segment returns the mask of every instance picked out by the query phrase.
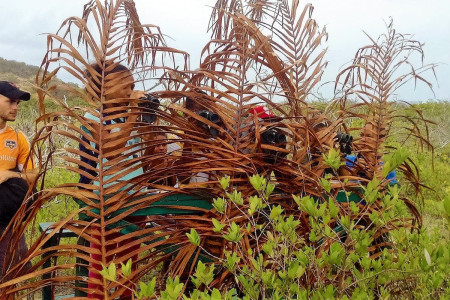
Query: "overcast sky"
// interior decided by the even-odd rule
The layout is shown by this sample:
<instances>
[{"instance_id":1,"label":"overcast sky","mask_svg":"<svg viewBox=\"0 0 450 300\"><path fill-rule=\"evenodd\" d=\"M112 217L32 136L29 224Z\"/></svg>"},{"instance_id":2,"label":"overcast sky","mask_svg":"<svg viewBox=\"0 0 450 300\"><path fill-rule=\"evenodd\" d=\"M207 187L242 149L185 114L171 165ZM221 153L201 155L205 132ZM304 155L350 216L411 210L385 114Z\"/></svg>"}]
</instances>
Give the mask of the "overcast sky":
<instances>
[{"instance_id":1,"label":"overcast sky","mask_svg":"<svg viewBox=\"0 0 450 300\"><path fill-rule=\"evenodd\" d=\"M450 16L450 0L318 0L304 1L299 3L312 3L315 8L313 16L321 26L326 26L329 38L324 47L328 47L327 59L329 64L323 77L323 82L332 81L341 67L351 59L358 48L370 43L362 30L374 37L385 31L385 24L392 15L397 32L413 34L415 39L425 44L425 63L439 63L436 73L438 82L429 74L428 78L433 84L435 95L424 85L419 85L414 91L414 85L410 84L398 91L398 99L416 102L431 99L450 100ZM55 33L64 19L70 16L81 16L83 5L89 0L19 0L9 1L1 0L0 11L1 28L0 33L0 57L11 60L15 60L34 65L40 65L46 49L45 33ZM168 41L169 45L191 53L191 68L197 68L200 52L209 37L206 30L214 0L134 0L142 23L159 25L164 33L171 37ZM331 85L327 84L321 90L325 97L331 96Z\"/></svg>"}]
</instances>

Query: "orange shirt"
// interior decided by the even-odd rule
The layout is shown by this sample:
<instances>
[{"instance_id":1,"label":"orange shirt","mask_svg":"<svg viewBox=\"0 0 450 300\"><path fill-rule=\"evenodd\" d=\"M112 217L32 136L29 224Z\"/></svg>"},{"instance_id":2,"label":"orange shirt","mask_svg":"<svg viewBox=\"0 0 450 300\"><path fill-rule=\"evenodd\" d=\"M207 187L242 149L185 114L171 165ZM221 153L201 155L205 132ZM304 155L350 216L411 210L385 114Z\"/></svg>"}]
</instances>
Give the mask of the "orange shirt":
<instances>
[{"instance_id":1,"label":"orange shirt","mask_svg":"<svg viewBox=\"0 0 450 300\"><path fill-rule=\"evenodd\" d=\"M26 137L21 131L16 131L12 128L6 124L6 127L0 130L0 170L9 170L13 169L17 166L20 170L24 170L24 165L30 152L30 147ZM29 158L25 169L29 170L34 168L31 158Z\"/></svg>"}]
</instances>

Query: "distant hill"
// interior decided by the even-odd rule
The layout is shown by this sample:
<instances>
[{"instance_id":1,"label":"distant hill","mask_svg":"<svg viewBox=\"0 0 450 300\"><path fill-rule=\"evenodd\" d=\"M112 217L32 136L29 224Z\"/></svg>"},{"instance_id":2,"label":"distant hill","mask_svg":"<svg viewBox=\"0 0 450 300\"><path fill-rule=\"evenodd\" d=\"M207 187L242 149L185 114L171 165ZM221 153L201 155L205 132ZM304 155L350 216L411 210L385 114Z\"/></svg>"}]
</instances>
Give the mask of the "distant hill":
<instances>
[{"instance_id":1,"label":"distant hill","mask_svg":"<svg viewBox=\"0 0 450 300\"><path fill-rule=\"evenodd\" d=\"M35 85L35 77L38 72L39 68L38 66L29 65L23 62L19 62L12 60L8 60L0 57L0 80L10 81L16 83L22 89L29 91L32 95L33 98L37 98L36 90ZM69 94L66 90L62 89L57 89L54 93L58 98L62 98L64 94L68 100L74 96ZM76 84L71 83L67 83L57 78L52 80L54 80L58 86L70 85L70 86L78 88Z\"/></svg>"},{"instance_id":2,"label":"distant hill","mask_svg":"<svg viewBox=\"0 0 450 300\"><path fill-rule=\"evenodd\" d=\"M26 63L14 61L15 60L7 60L0 57L0 80L10 81L15 83L22 88L30 91L34 90L32 87L35 81L35 77L39 69L39 67L26 64Z\"/></svg>"},{"instance_id":3,"label":"distant hill","mask_svg":"<svg viewBox=\"0 0 450 300\"><path fill-rule=\"evenodd\" d=\"M8 60L1 58L0 59L0 74L9 74L17 76L19 78L34 79L34 77L37 73L39 69L39 67L26 64L26 63L14 61L15 60Z\"/></svg>"}]
</instances>

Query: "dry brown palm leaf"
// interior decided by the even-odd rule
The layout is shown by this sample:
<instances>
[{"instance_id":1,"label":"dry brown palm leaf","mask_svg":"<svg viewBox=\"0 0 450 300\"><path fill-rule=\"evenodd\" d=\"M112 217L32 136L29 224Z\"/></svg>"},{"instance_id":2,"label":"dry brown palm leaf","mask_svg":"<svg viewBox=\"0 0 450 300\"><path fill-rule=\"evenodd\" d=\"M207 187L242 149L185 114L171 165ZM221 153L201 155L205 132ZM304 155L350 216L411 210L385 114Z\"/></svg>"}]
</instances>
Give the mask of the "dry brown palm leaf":
<instances>
[{"instance_id":1,"label":"dry brown palm leaf","mask_svg":"<svg viewBox=\"0 0 450 300\"><path fill-rule=\"evenodd\" d=\"M309 17L313 8L307 5L297 17L298 2L294 1L291 8L287 1L274 1L265 6L262 13L267 21L262 22L259 18L257 24L242 15L242 8L234 16L234 22L220 22L225 16L229 19L234 15L225 9L215 12L221 16L217 18L216 27L226 27L229 32L238 26L244 26L254 45L259 45L259 50L256 69L258 81L254 83L256 87L265 92L266 97L262 97L260 92L258 101L264 101L268 107L282 117L289 117L289 125L291 130L299 126L304 127L313 126L321 122L308 121L309 115L316 115L313 109L308 109L305 99L319 79L325 65L322 61L325 51L318 51L317 49L326 34L319 32L318 27L314 20ZM288 147L291 153L294 152L294 157L301 157L301 160L296 162L302 162L307 150L311 147L307 144L310 140L298 132L292 134L292 147ZM286 106L276 105L278 101L289 102ZM306 132L315 132L311 127ZM302 154L296 153L299 149L303 150ZM261 67L269 68L268 72ZM332 132L334 128L327 129ZM318 144L324 144L320 140ZM265 36L272 36L272 39ZM298 147L303 144L303 148Z\"/></svg>"},{"instance_id":2,"label":"dry brown palm leaf","mask_svg":"<svg viewBox=\"0 0 450 300\"><path fill-rule=\"evenodd\" d=\"M410 80L423 82L431 88L431 84L420 75L425 72L434 70L435 65L431 64L415 68L410 60L418 53L423 60L423 53L422 46L419 42L412 40L410 36L397 33L394 29L392 19L387 26L387 33L380 36L377 41L369 37L373 44L360 48L355 56L352 65L342 71L337 77L336 90L339 83L344 96L340 99L342 113L347 117L356 117L362 119L365 124L363 128L355 128L351 130L360 131L360 136L354 144L361 158L358 162L364 165L361 169L365 170L366 175L369 179L376 178L381 179L382 157L386 152L385 143L390 134L390 125L393 118L398 117L392 110L395 93L398 89ZM423 128L428 133L428 121L419 115L418 119L406 118L413 125L409 131L422 142L429 146L428 134L424 137L419 128Z\"/></svg>"},{"instance_id":3,"label":"dry brown palm leaf","mask_svg":"<svg viewBox=\"0 0 450 300\"><path fill-rule=\"evenodd\" d=\"M138 103L137 97L122 92L135 84L130 72L118 64L126 65L139 76L145 76L146 72L160 69L154 65L159 62L156 55L163 52L167 55L183 52L166 47L161 34L150 27L141 25L132 1L109 1L104 6L98 1L91 1L85 7L83 18L68 18L58 31L62 33L48 35L48 50L37 78L42 116L37 121L39 130L33 143L37 155L42 179L49 167L63 163L65 168L88 179L86 183L64 183L54 188L47 189L43 187L29 214L23 208L10 229L18 234L12 241L12 249L17 243L17 239L34 219L39 208L59 195L68 195L80 204L80 210L59 221L36 241L31 246L26 258L19 264L8 269L0 284L2 299L19 291L39 289L50 283L44 277L58 270L65 270L58 273L52 282L56 285L74 284L75 268L81 265L97 273L94 264L108 264L114 256L116 264L138 253L141 242L157 244L159 238L154 229L136 230L118 236L118 232L127 228L145 224L144 219L135 220L129 216L161 198L162 194L149 193L145 191L148 185L158 174L151 173L136 177L132 183L125 179L141 168L141 158L134 157L143 150L127 144L128 139L141 137L147 130L153 131L156 125L146 125L139 131L135 131L136 118L141 116L137 108L129 109L130 100ZM86 101L87 107L75 109L51 93L55 89L50 79L64 71L70 73L86 87L84 91L73 88L72 92ZM59 231L65 229L71 231L89 244L67 244L44 249L44 243L58 236ZM52 142L59 137L69 141L65 156L60 160L52 160L52 149L59 147ZM91 292L106 296L114 286L107 286L90 276L88 283L98 283L98 289ZM158 264L154 262L134 271L132 277L137 279ZM50 97L56 105L56 111L47 111L43 101ZM46 261L56 259L67 261L65 265L45 266ZM84 43L82 47L75 45L71 38L75 34L79 34L78 43ZM24 269L30 260L36 262L30 271ZM84 147L88 151L79 151L78 144ZM131 241L129 246L123 246L126 241ZM123 287L115 293L124 292ZM93 166L85 161L93 161ZM90 248L89 243L97 246ZM93 20L94 26L88 25ZM143 239L136 239L142 235Z\"/></svg>"},{"instance_id":4,"label":"dry brown palm leaf","mask_svg":"<svg viewBox=\"0 0 450 300\"><path fill-rule=\"evenodd\" d=\"M185 143L183 156L179 168L189 166L183 173L192 175L214 169L215 182L223 175L231 175L231 185L240 191L244 200L243 206L233 205L228 206L224 214L213 211L210 216L204 216L211 221L209 226L191 225L196 229L203 241L202 251L213 260L223 260L227 251L235 252L241 258L241 265L249 265L252 258L248 256L247 252L257 253L256 248L263 244L265 237L256 235L256 229L259 224L267 223L267 215L252 216L245 212L249 209L248 197L254 193L253 188L248 184L247 176L258 173L270 177L271 171L275 172L277 183L282 193L275 197L274 203L281 204L290 215L301 215L291 196L293 192L323 197L323 189L319 183L319 179L327 167L323 163L322 152L334 146L334 131L339 121L330 126L315 126L321 123L329 124L324 114L316 114L307 119L301 115L292 118L292 113L276 103L272 95L282 95L283 99L301 95L303 100L306 96L300 93L311 91L307 89L295 94L293 83L286 74L291 71L276 57L270 40L266 38L252 21L240 14L227 12L226 16L231 23L226 38L215 39L205 48L200 69L190 75L186 73L178 74L173 72L172 77L178 79L183 91L160 94L177 98L188 98L203 109L212 109L220 118L222 127L206 123L219 131L218 137L214 140L205 141L207 132L198 132L192 124L179 121L180 126L186 129L176 135ZM219 233L213 232L212 217L227 224L226 231L234 225L242 229L243 237L238 243L227 242ZM172 261L170 269L173 275L181 275L189 265L185 255L194 256L194 250L185 236L186 241L179 253ZM263 133L272 128L282 129L289 140L287 148L265 144L262 140ZM260 120L248 112L251 107L262 103L277 113L278 117L270 122ZM305 84L312 87L318 78L314 71L312 75L296 79L295 84ZM214 286L233 284L233 277L227 272L214 282ZM217 197L225 196L221 188L217 185L209 187L208 192ZM182 107L173 105L173 107L196 121L200 121L199 117ZM274 153L288 153L292 149L298 149L294 160ZM191 183L183 186L184 189L198 189L200 185ZM310 61L313 65L320 61L323 53L319 53L319 57ZM262 71L266 74L264 80L252 81L253 78L262 78ZM307 224L298 230L306 233ZM217 248L217 242L220 246L218 253L211 255ZM302 107L293 100L292 107ZM314 158L303 159L314 152ZM309 59L303 67L309 67ZM276 80L281 81L285 80L285 86ZM308 108L304 102L302 108Z\"/></svg>"},{"instance_id":5,"label":"dry brown palm leaf","mask_svg":"<svg viewBox=\"0 0 450 300\"><path fill-rule=\"evenodd\" d=\"M425 120L419 113L416 117L401 116L394 109L395 92L408 81L422 82L431 88L431 84L420 74L434 70L435 65L423 65L416 68L413 63L416 53L423 59L422 44L411 39L411 35L398 34L394 29L392 19L387 26L387 32L375 40L369 37L372 44L359 49L351 65L343 70L337 77L336 86L336 91L342 91L343 96L339 100L341 117L345 120L351 120L360 119L364 125L360 128L350 128L350 133L355 133L354 148L356 159L351 171L353 175L358 175L369 180L377 180L380 193L386 194L390 179L386 179L387 169L392 170L397 167L405 176L407 180L415 186L416 193L420 193L421 184L418 171L411 160L405 160L405 151L388 144L388 138L393 136L391 129L393 119L402 118L410 123L412 127L406 128L409 137L413 136L421 143L431 146L427 132L429 121ZM411 200L403 199L415 219L411 223L421 225L421 218L420 214ZM396 166L385 166L384 161L389 155L394 157L392 164ZM398 222L397 227L404 226L410 227L411 221L403 220L405 222ZM376 205L372 209L379 210ZM370 224L368 218L365 224Z\"/></svg>"},{"instance_id":6,"label":"dry brown palm leaf","mask_svg":"<svg viewBox=\"0 0 450 300\"><path fill-rule=\"evenodd\" d=\"M2 296L13 296L21 291L69 285L75 280L86 280L91 287L77 287L78 292L89 292L97 297L114 298L121 295L143 276L152 272L162 263L168 269L160 275L177 275L187 282L198 260L221 262L230 251L241 257L240 266L249 265L268 237L257 228L271 230L268 218L272 206L280 205L286 213L301 221L297 229L299 235L306 238L309 232L308 217L292 199L292 194L313 196L316 201L335 199L339 191L344 188L343 177L327 165L324 155L336 147L336 132L346 115L332 122L322 113L309 107L305 100L322 75L324 51L318 48L326 35L311 17L311 5L299 10L299 1L249 1L247 5L240 1L218 1L213 14L212 32L215 37L203 50L200 69L193 71L168 67L165 59L184 52L167 47L158 28L141 25L132 0L92 1L85 6L82 18L69 18L60 29L61 34L49 35L47 53L37 78L42 116L38 119L38 131L34 142L43 178L48 168L61 164L68 170L81 176L82 182L67 182L53 188L42 187L38 198L27 214L24 206L10 228L21 234L34 219L39 208L59 195L69 195L80 205L79 209L53 225L32 244L26 257L17 266L10 266L0 286ZM380 153L389 117L388 104L367 102L373 111L366 119L373 128L363 131L370 146L355 148ZM83 84L83 90L71 90L87 103L83 108L75 108L53 95L51 81L60 72L69 72ZM273 199L267 199L267 209L251 214L249 197L255 193L247 177L258 173L278 184ZM134 260L131 276L113 281L100 280L99 265L124 263L129 259ZM43 248L46 242L56 237L62 228L75 233L80 242ZM229 196L233 189L242 196L242 204L231 203L222 211L211 206L212 199ZM233 275L223 267L211 287L236 286ZM132 86L141 87L154 82L154 78L164 82L166 89L151 91L151 95L131 91ZM368 216L379 207L379 201L361 208L359 226L367 225ZM237 232L239 238L233 242L214 230L214 218L225 225L225 232ZM63 158L53 160L58 137L70 141ZM252 107L263 104L276 115L264 119L251 112ZM370 172L376 172L378 156L364 152ZM302 281L307 285L325 276L326 269L310 275ZM198 245L192 244L187 235L194 228L201 239ZM218 182L225 175L231 176L230 186L225 192ZM154 95L163 101L160 111L148 105ZM51 97L58 109L49 112L43 104ZM92 276L82 277L74 268L88 268ZM156 152L156 148L162 145L175 147L169 152ZM329 190L324 187L323 178L328 173L331 177ZM318 252L327 250L331 243L331 239L324 241ZM366 83L362 83L360 96L367 97ZM351 215L343 203L340 215ZM31 259L35 263L28 273L25 268ZM345 179L365 180L353 174ZM276 142L269 140L268 132L276 136ZM78 34L78 46L70 37ZM145 123L145 116L157 117ZM384 228L377 228L382 236ZM370 58L365 69L370 69ZM47 267L49 261L56 263Z\"/></svg>"}]
</instances>

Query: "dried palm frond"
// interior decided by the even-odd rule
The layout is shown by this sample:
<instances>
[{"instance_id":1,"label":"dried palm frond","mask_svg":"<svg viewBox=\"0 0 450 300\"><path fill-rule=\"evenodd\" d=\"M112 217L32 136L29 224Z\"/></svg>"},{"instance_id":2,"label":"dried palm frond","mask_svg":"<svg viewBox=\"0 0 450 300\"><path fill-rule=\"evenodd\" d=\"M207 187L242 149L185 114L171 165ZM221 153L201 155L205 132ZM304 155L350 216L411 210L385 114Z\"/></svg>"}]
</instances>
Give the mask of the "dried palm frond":
<instances>
[{"instance_id":1,"label":"dried palm frond","mask_svg":"<svg viewBox=\"0 0 450 300\"><path fill-rule=\"evenodd\" d=\"M41 116L37 121L37 133L33 143L41 172L42 184L47 169L58 164L45 148L54 149L53 137L62 136L70 142L62 161L66 169L89 179L91 183L63 183L54 188L47 189L42 185L37 201L33 203L29 214L23 209L10 229L21 235L29 223L33 221L39 208L59 195L71 196L80 205L80 209L59 222L34 242L22 263L8 270L2 281L6 282L10 278L16 278L1 285L2 298L16 293L15 283L22 282L18 290L39 288L49 284L43 275L49 275L57 270L73 270L60 272L55 279L58 284L73 283L74 278L73 271L80 263L78 259L84 260L81 264L98 273L92 266L101 263L106 265L117 251L129 249L129 245L111 248L112 239L124 227L121 222L134 212L159 199L161 195L149 194L145 190L155 174L148 174L129 183L119 180L142 167L141 159L136 156L141 150L125 143L131 138L137 138L149 130L154 130L155 125L142 126L137 133L135 129L137 112L128 106L130 102L140 101L128 95L113 97L127 87L135 84L127 71L111 73L120 64L127 66L138 77L147 77L149 71L155 75L167 59L179 54L186 56L184 52L167 47L158 27L141 25L133 1L106 1L103 6L100 1L90 1L84 8L83 18L70 17L62 25L57 34L48 34L48 50L36 79L38 86ZM82 108L75 108L51 93L54 89L51 79L62 72L67 72L81 82L85 89L70 88L71 92L83 99L87 105ZM84 244L70 244L44 249L44 244L51 239L57 238L60 229L67 229L75 233L79 238L96 245L95 249ZM57 258L68 263L56 266L44 267L45 262ZM43 101L49 98L56 104L56 111L46 109ZM126 241L133 240L142 233L136 231L120 237ZM112 290L99 281L99 296ZM128 121L112 125L111 121L120 117ZM36 261L30 270L25 270L24 266L31 260ZM78 150L78 143L86 148L87 152ZM78 36L78 46L72 39L73 34ZM158 239L151 234L147 234L148 240ZM117 257L117 261L126 261L126 257ZM94 161L94 165L87 165L86 160ZM68 258L77 256L77 262ZM139 274L136 270L133 275L136 279ZM98 282L96 278L89 278L94 282ZM127 257L135 254L126 252ZM99 260L91 254L99 255ZM37 280L27 281L37 276ZM15 245L13 238L11 248Z\"/></svg>"},{"instance_id":2,"label":"dried palm frond","mask_svg":"<svg viewBox=\"0 0 450 300\"><path fill-rule=\"evenodd\" d=\"M392 19L387 26L387 33L380 36L377 41L369 37L373 44L359 49L355 56L353 63L338 75L336 83L342 85L343 95L340 99L342 114L348 117L356 117L365 121L364 127L353 129L360 132L360 138L353 144L362 158L361 162L366 174L369 179L376 178L381 179L382 157L386 151L384 147L386 140L389 135L392 119L397 117L391 108L397 90L406 83L411 80L423 82L431 88L431 84L420 74L434 69L435 65L431 64L415 68L411 58L418 53L423 61L423 54L422 45L417 41L412 40L410 36L397 33L394 29ZM419 113L416 119L406 117L412 126L409 130L421 143L431 146L428 140L428 134L423 135L418 122L422 122L425 131L428 132L427 122Z\"/></svg>"},{"instance_id":3,"label":"dried palm frond","mask_svg":"<svg viewBox=\"0 0 450 300\"><path fill-rule=\"evenodd\" d=\"M309 106L306 100L319 81L326 64L324 60L325 50L319 48L327 35L311 17L312 5L299 10L299 1L217 1L210 24L213 39L203 48L200 68L194 71L174 65L176 55L183 55L186 67L186 53L167 46L158 28L141 25L132 0L92 1L85 5L82 18L73 17L65 21L57 34L48 35L48 50L36 80L39 87L41 116L37 121L37 133L33 144L40 166L42 180L49 168L61 162L53 159L54 137L61 136L70 141L62 161L66 169L87 179L82 183L68 182L49 189L42 183L38 199L26 215L25 205L10 228L21 234L34 219L39 208L59 195L71 196L81 207L57 223L33 242L27 255L18 265L9 267L0 285L2 297L12 296L22 291L33 291L45 286L72 285L75 280L85 280L96 288L76 287L79 292L90 292L98 297L114 298L121 295L142 277L165 264L160 276L176 275L187 281L194 270L196 261L222 262L228 252L234 252L241 258L240 265L249 265L268 238L258 228L272 230L268 217L271 208L279 204L286 213L301 221L295 230L306 240L310 229L307 216L292 199L292 194L312 196L318 203L335 200L342 189L349 190L357 186L353 181L360 180L362 186L378 175L380 158L391 115L387 101L392 87L387 83L367 91L367 82L378 83L372 76L380 46L369 53L361 52L344 83L348 96L352 92L365 99L370 113L363 117L368 122L355 146L365 160L354 169L364 168L364 177L356 173L344 176L327 165L326 154L337 147L336 130L344 126L347 113L334 120ZM86 106L75 108L53 95L51 81L60 72L68 72L82 83L83 89L71 90L86 102ZM258 173L277 184L276 193L267 202L267 211L249 214L249 197L255 193L247 177ZM91 276L84 278L74 272L74 268L83 267L98 275L98 265L125 263L131 257L134 267L130 276L109 282ZM142 93L123 94L132 84L144 87L162 81L165 88L151 91L151 95L163 100L160 110L142 108ZM347 203L341 203L339 214L360 221L357 226L369 228L368 216L379 208L376 204L363 206L359 215L352 216ZM214 198L226 197L231 188L242 194L243 204L229 204L222 213L210 206ZM80 242L42 248L63 229L74 231ZM236 242L230 242L213 229L214 218L226 225L226 231L237 225L242 238ZM223 267L210 286L223 287L236 285L233 275ZM263 120L250 112L251 108L262 104L277 115ZM302 282L307 286L325 277L327 270L311 271ZM272 130L285 137L278 143L266 143L263 135ZM177 149L169 153L156 153L153 149L163 143ZM191 243L187 235L194 228L201 238L198 246ZM328 249L334 239L325 239L321 245L316 244L319 254ZM158 121L151 123L141 122L144 113L156 114ZM218 182L225 175L230 176L230 189L225 191ZM43 103L49 97L58 108L50 111ZM389 227L401 226L403 220L394 220ZM32 270L25 271L26 263L34 260ZM324 176L330 183L330 189L323 187ZM155 139L158 134L167 135L167 140ZM211 113L218 114L216 119L204 117ZM411 173L411 168L405 164L401 167ZM385 233L384 228L378 232L377 239ZM128 66L134 78L121 65ZM57 264L47 267L49 259ZM77 42L72 41L72 35L78 35ZM169 184L176 177L177 185ZM134 177L142 169L147 170Z\"/></svg>"},{"instance_id":4,"label":"dried palm frond","mask_svg":"<svg viewBox=\"0 0 450 300\"><path fill-rule=\"evenodd\" d=\"M182 160L191 170L191 176L209 169L215 171L216 180L225 175L230 175L232 186L242 193L243 206L234 205L228 206L224 214L213 211L194 227L204 239L201 248L214 260L224 260L226 252L234 252L240 257L242 265L250 265L253 258L247 253L257 253L266 237L256 235L258 225L267 223L267 215L262 214L251 216L246 212L249 207L248 198L254 191L248 183L248 176L259 173L269 178L272 170L275 174L277 185L282 192L272 201L283 206L287 212L304 221L298 229L303 236L308 230L305 215L300 212L290 194L305 194L323 197L323 187L318 183L326 168L321 154L334 146L335 129L340 122L330 123L326 116L310 108L306 102L306 97L321 76L323 51L315 51L325 35L317 30L317 24L292 15L292 20L298 20L296 28L289 28L291 22L261 25L244 16L245 7L228 6L220 1L216 6L224 9L214 11L218 35L205 47L200 68L190 75L185 72L181 74L172 73L173 77L178 79L183 91L177 97L189 97L202 106L217 112L224 125L216 128L220 133L216 140L210 140L207 147L203 148L205 133L195 136L186 131L179 134L184 142L193 144L184 153ZM212 229L212 218L228 224L250 229L244 233L240 243L230 243ZM285 57L285 49L263 34L276 31L290 32L298 38L291 43L300 50L283 61L278 57ZM262 134L272 128L280 129L289 139L284 147L268 145L262 142ZM276 113L277 117L270 121L260 120L248 112L250 108L261 103ZM182 275L186 253L172 260L172 275ZM224 270L222 276L213 282L214 286L235 284L229 271ZM210 188L208 192L217 197L226 197L224 191L217 185ZM272 19L272 12L261 10L259 17ZM198 185L186 184L183 189L198 189ZM196 119L192 112L183 109L184 114ZM298 3L293 3L292 14L296 11ZM289 12L286 1L282 9ZM277 103L281 99L288 104L281 105ZM196 130L187 124L185 128ZM280 155L292 152L292 156ZM209 227L203 224L209 219ZM330 124L330 126L317 126L320 124ZM306 39L312 41L302 45ZM299 36L299 32L303 32L305 36Z\"/></svg>"},{"instance_id":5,"label":"dried palm frond","mask_svg":"<svg viewBox=\"0 0 450 300\"><path fill-rule=\"evenodd\" d=\"M429 141L428 130L429 121L423 118L419 110L416 117L401 116L394 109L395 92L408 81L422 82L431 88L431 83L426 80L422 74L434 70L435 64L423 65L423 54L422 44L412 39L410 35L401 34L394 30L392 18L387 26L387 32L383 34L376 40L370 37L371 44L359 49L356 54L352 64L338 74L336 84L336 90L342 92L342 97L339 98L341 118L351 120L360 119L364 125L360 127L354 127L350 129L355 135L354 149L356 154L356 161L352 172L369 180L378 179L380 190L386 192L386 187L389 182L383 169L385 156L395 154L397 147L388 144L388 137L393 137L391 130L393 119L400 118L406 120L411 126L404 129L409 133L407 137L415 137L421 144L433 148ZM410 159L399 162L398 169L415 188L418 194L422 186L417 168ZM414 204L409 199L403 199L420 227L421 217ZM421 66L415 67L415 55L418 55L422 62ZM403 222L403 226L408 226Z\"/></svg>"}]
</instances>

